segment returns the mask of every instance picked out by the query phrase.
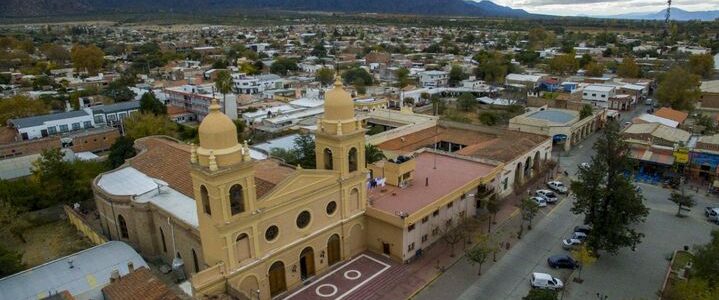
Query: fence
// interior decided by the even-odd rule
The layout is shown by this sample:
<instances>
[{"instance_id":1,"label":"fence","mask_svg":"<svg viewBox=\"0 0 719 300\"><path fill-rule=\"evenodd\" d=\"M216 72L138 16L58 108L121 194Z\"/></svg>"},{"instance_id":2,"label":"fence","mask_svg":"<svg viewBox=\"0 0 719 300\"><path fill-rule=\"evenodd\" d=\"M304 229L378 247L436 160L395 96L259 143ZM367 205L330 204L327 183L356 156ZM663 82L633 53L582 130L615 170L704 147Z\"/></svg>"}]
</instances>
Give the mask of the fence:
<instances>
[{"instance_id":1,"label":"fence","mask_svg":"<svg viewBox=\"0 0 719 300\"><path fill-rule=\"evenodd\" d=\"M83 216L65 204L64 209L70 223L93 243L99 245L107 242L107 238L103 235L94 230L85 220Z\"/></svg>"}]
</instances>

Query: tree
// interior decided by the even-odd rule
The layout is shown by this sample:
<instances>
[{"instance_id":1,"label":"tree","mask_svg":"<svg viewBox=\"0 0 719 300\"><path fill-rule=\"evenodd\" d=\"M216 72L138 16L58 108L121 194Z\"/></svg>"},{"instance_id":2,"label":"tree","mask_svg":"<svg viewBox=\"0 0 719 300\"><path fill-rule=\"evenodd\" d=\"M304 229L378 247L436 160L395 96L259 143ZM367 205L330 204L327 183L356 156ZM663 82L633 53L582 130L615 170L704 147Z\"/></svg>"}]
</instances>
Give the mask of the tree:
<instances>
[{"instance_id":1,"label":"tree","mask_svg":"<svg viewBox=\"0 0 719 300\"><path fill-rule=\"evenodd\" d=\"M386 157L384 153L378 146L371 144L366 144L365 147L365 163L368 164L372 164L372 163L386 159Z\"/></svg>"},{"instance_id":2,"label":"tree","mask_svg":"<svg viewBox=\"0 0 719 300\"><path fill-rule=\"evenodd\" d=\"M557 292L553 290L541 289L531 289L528 294L528 295L522 298L522 300L557 300L558 296Z\"/></svg>"},{"instance_id":3,"label":"tree","mask_svg":"<svg viewBox=\"0 0 719 300\"><path fill-rule=\"evenodd\" d=\"M307 134L301 134L294 139L294 146L290 149L272 148L270 152L271 156L279 158L285 161L285 163L292 165L299 165L303 168L308 169L315 169L316 167L315 143L313 137Z\"/></svg>"},{"instance_id":4,"label":"tree","mask_svg":"<svg viewBox=\"0 0 719 300\"><path fill-rule=\"evenodd\" d=\"M500 52L495 51L489 52L483 51L472 57L479 65L474 71L476 77L491 83L499 83L504 82L506 75L510 70L511 62L503 56Z\"/></svg>"},{"instance_id":5,"label":"tree","mask_svg":"<svg viewBox=\"0 0 719 300\"><path fill-rule=\"evenodd\" d=\"M590 225L594 229L585 242L591 252L596 254L600 251L605 251L613 254L623 247L635 247L644 235L636 231L635 224L644 222L649 210L644 206L642 194L637 190L629 177L624 175L624 171L631 167L630 152L629 146L621 137L619 133L619 124L615 121L609 121L599 138L592 148L596 151L589 168L580 168L578 179L571 182L571 190L576 195L571 212L585 215L584 224Z\"/></svg>"},{"instance_id":6,"label":"tree","mask_svg":"<svg viewBox=\"0 0 719 300\"><path fill-rule=\"evenodd\" d=\"M687 280L677 280L675 284L669 289L669 292L664 299L673 300L714 300L719 299L719 287L710 285L706 280L699 278L691 278Z\"/></svg>"},{"instance_id":7,"label":"tree","mask_svg":"<svg viewBox=\"0 0 719 300\"><path fill-rule=\"evenodd\" d=\"M588 54L583 54L579 60L578 62L580 68L584 68L589 64L594 62L593 58Z\"/></svg>"},{"instance_id":8,"label":"tree","mask_svg":"<svg viewBox=\"0 0 719 300\"><path fill-rule=\"evenodd\" d=\"M695 276L705 280L712 286L717 286L719 283L719 230L714 230L711 232L712 240L707 244L696 247L693 262L693 268Z\"/></svg>"},{"instance_id":9,"label":"tree","mask_svg":"<svg viewBox=\"0 0 719 300\"><path fill-rule=\"evenodd\" d=\"M24 264L22 262L22 254L18 252L11 250L7 249L0 245L0 277L8 276L21 271L25 268Z\"/></svg>"},{"instance_id":10,"label":"tree","mask_svg":"<svg viewBox=\"0 0 719 300\"><path fill-rule=\"evenodd\" d=\"M660 104L670 107L677 110L692 110L695 102L699 99L701 92L699 89L700 77L687 71L687 70L681 67L674 67L669 71L660 76L659 83L656 93L656 97Z\"/></svg>"},{"instance_id":11,"label":"tree","mask_svg":"<svg viewBox=\"0 0 719 300\"><path fill-rule=\"evenodd\" d=\"M465 218L460 220L458 225L453 227L452 219L449 219L446 221L442 230L442 238L450 247L450 257L455 257L454 251L455 245L461 241L465 240L465 236L467 231L468 220Z\"/></svg>"},{"instance_id":12,"label":"tree","mask_svg":"<svg viewBox=\"0 0 719 300\"><path fill-rule=\"evenodd\" d=\"M537 51L522 50L521 52L516 55L515 54L515 59L521 63L528 66L532 67L537 63L540 61L540 55Z\"/></svg>"},{"instance_id":13,"label":"tree","mask_svg":"<svg viewBox=\"0 0 719 300\"><path fill-rule=\"evenodd\" d=\"M38 101L32 100L25 96L18 95L10 98L0 99L0 124L5 125L9 119L21 118L50 113L49 110L43 101Z\"/></svg>"},{"instance_id":14,"label":"tree","mask_svg":"<svg viewBox=\"0 0 719 300\"><path fill-rule=\"evenodd\" d=\"M707 53L708 54L693 55L689 55L688 68L690 72L695 74L704 78L711 78L714 73L714 65L715 63L714 58L711 54Z\"/></svg>"},{"instance_id":15,"label":"tree","mask_svg":"<svg viewBox=\"0 0 719 300\"><path fill-rule=\"evenodd\" d=\"M240 118L232 121L235 124L238 141L242 141L246 140L245 136L244 135L247 125L244 119Z\"/></svg>"},{"instance_id":16,"label":"tree","mask_svg":"<svg viewBox=\"0 0 719 300\"><path fill-rule=\"evenodd\" d=\"M640 75L640 69L634 58L631 56L625 56L622 61L617 67L617 75L621 77L628 78L638 78Z\"/></svg>"},{"instance_id":17,"label":"tree","mask_svg":"<svg viewBox=\"0 0 719 300\"><path fill-rule=\"evenodd\" d=\"M585 74L588 76L597 77L603 76L605 70L605 66L599 63L593 62L591 62L584 66L585 70Z\"/></svg>"},{"instance_id":18,"label":"tree","mask_svg":"<svg viewBox=\"0 0 719 300\"><path fill-rule=\"evenodd\" d=\"M277 57L270 67L270 72L274 74L285 76L291 71L295 71L300 70L295 60L283 57Z\"/></svg>"},{"instance_id":19,"label":"tree","mask_svg":"<svg viewBox=\"0 0 719 300\"><path fill-rule=\"evenodd\" d=\"M82 46L84 45L75 45L71 50L70 54L73 65L77 70L83 70L87 71L91 75L96 75L98 71L102 66L104 62L104 53L101 49L94 45Z\"/></svg>"},{"instance_id":20,"label":"tree","mask_svg":"<svg viewBox=\"0 0 719 300\"><path fill-rule=\"evenodd\" d=\"M481 276L482 270L482 264L484 264L494 250L492 248L496 246L490 244L488 237L482 235L478 244L471 248L466 251L466 255L472 264L478 264L478 275Z\"/></svg>"},{"instance_id":21,"label":"tree","mask_svg":"<svg viewBox=\"0 0 719 300\"><path fill-rule=\"evenodd\" d=\"M342 75L343 80L346 84L369 86L373 84L372 76L364 69L359 67L356 67L349 70L345 71Z\"/></svg>"},{"instance_id":22,"label":"tree","mask_svg":"<svg viewBox=\"0 0 719 300\"><path fill-rule=\"evenodd\" d=\"M491 216L491 218L488 223L488 233L491 232L491 226L492 224L496 224L496 214L500 211L501 207L499 202L495 194L493 194L487 201L486 205L486 209L487 209Z\"/></svg>"},{"instance_id":23,"label":"tree","mask_svg":"<svg viewBox=\"0 0 719 300\"><path fill-rule=\"evenodd\" d=\"M322 42L316 44L310 54L313 56L319 57L321 58L327 56L327 51Z\"/></svg>"},{"instance_id":24,"label":"tree","mask_svg":"<svg viewBox=\"0 0 719 300\"><path fill-rule=\"evenodd\" d=\"M110 82L106 88L102 92L102 94L113 99L116 102L126 102L134 99L136 95L128 88L127 83L121 80L115 80Z\"/></svg>"},{"instance_id":25,"label":"tree","mask_svg":"<svg viewBox=\"0 0 719 300\"><path fill-rule=\"evenodd\" d=\"M581 109L580 112L580 119L582 120L593 115L593 110L592 106L588 104L584 104Z\"/></svg>"},{"instance_id":26,"label":"tree","mask_svg":"<svg viewBox=\"0 0 719 300\"><path fill-rule=\"evenodd\" d=\"M482 124L489 126L493 126L497 124L499 121L499 117L495 112L489 111L482 111L478 114L478 118Z\"/></svg>"},{"instance_id":27,"label":"tree","mask_svg":"<svg viewBox=\"0 0 719 300\"><path fill-rule=\"evenodd\" d=\"M442 115L446 109L446 102L436 95L435 95L430 98L432 105L432 111L433 115Z\"/></svg>"},{"instance_id":28,"label":"tree","mask_svg":"<svg viewBox=\"0 0 719 300\"><path fill-rule=\"evenodd\" d=\"M448 83L452 86L456 86L460 82L465 79L467 78L467 74L464 71L461 66L457 65L453 65L450 70L449 75Z\"/></svg>"},{"instance_id":29,"label":"tree","mask_svg":"<svg viewBox=\"0 0 719 300\"><path fill-rule=\"evenodd\" d=\"M583 281L581 277L581 272L584 268L589 266L596 261L596 257L590 252L585 244L583 244L578 247L572 251L572 255L574 259L578 262L579 266L579 270L577 278L579 282Z\"/></svg>"},{"instance_id":30,"label":"tree","mask_svg":"<svg viewBox=\"0 0 719 300\"><path fill-rule=\"evenodd\" d=\"M679 191L674 190L671 192L669 200L673 202L678 205L678 210L676 214L680 218L682 215L682 210L686 208L690 208L694 206L696 202L691 195L685 193L685 189L683 185L682 185Z\"/></svg>"},{"instance_id":31,"label":"tree","mask_svg":"<svg viewBox=\"0 0 719 300\"><path fill-rule=\"evenodd\" d=\"M574 53L570 53L568 54L558 55L552 58L549 62L549 68L551 72L562 75L568 75L576 73L579 67L579 64L575 57Z\"/></svg>"},{"instance_id":32,"label":"tree","mask_svg":"<svg viewBox=\"0 0 719 300\"><path fill-rule=\"evenodd\" d=\"M136 155L136 151L134 147L134 141L130 138L126 136L120 136L111 147L109 152L107 161L110 169L114 169L124 164L125 160L135 156Z\"/></svg>"},{"instance_id":33,"label":"tree","mask_svg":"<svg viewBox=\"0 0 719 300\"><path fill-rule=\"evenodd\" d=\"M397 79L397 85L399 88L403 88L407 86L411 83L411 79L409 78L410 72L406 67L401 67L395 71L395 75Z\"/></svg>"},{"instance_id":34,"label":"tree","mask_svg":"<svg viewBox=\"0 0 719 300\"><path fill-rule=\"evenodd\" d=\"M125 133L128 137L134 140L148 136L159 135L176 136L177 125L166 116L162 115L157 115L142 113L136 113L123 120Z\"/></svg>"},{"instance_id":35,"label":"tree","mask_svg":"<svg viewBox=\"0 0 719 300\"><path fill-rule=\"evenodd\" d=\"M323 67L316 71L315 78L318 81L325 85L329 85L333 83L335 75L335 73L333 69Z\"/></svg>"},{"instance_id":36,"label":"tree","mask_svg":"<svg viewBox=\"0 0 719 300\"><path fill-rule=\"evenodd\" d=\"M221 93L223 97L223 103L226 103L226 95L232 91L233 83L232 77L228 70L224 70L219 71L215 80L215 87L219 93Z\"/></svg>"},{"instance_id":37,"label":"tree","mask_svg":"<svg viewBox=\"0 0 719 300\"><path fill-rule=\"evenodd\" d=\"M528 222L527 230L531 230L532 226L532 221L538 212L540 207L535 201L530 198L524 198L520 204L520 211L522 218L522 222L520 223L520 227L523 227L524 221Z\"/></svg>"},{"instance_id":38,"label":"tree","mask_svg":"<svg viewBox=\"0 0 719 300\"><path fill-rule=\"evenodd\" d=\"M157 99L152 91L144 93L140 100L140 113L147 113L157 115L167 115L167 107L161 102Z\"/></svg>"},{"instance_id":39,"label":"tree","mask_svg":"<svg viewBox=\"0 0 719 300\"><path fill-rule=\"evenodd\" d=\"M62 64L70 59L70 53L62 46L58 44L45 44L41 46L40 50L45 56L49 60L55 63Z\"/></svg>"},{"instance_id":40,"label":"tree","mask_svg":"<svg viewBox=\"0 0 719 300\"><path fill-rule=\"evenodd\" d=\"M459 109L466 112L472 111L477 105L477 101L473 94L469 93L462 93L457 99L457 105L458 109Z\"/></svg>"}]
</instances>

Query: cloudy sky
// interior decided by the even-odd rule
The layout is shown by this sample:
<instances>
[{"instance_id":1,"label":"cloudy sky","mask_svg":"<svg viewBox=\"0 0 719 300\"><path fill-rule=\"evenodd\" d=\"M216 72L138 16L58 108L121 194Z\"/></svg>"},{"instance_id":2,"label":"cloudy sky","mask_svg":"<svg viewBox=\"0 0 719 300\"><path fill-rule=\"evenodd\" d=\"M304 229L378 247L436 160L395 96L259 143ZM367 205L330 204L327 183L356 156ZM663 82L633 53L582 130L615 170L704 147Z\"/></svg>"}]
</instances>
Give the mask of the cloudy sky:
<instances>
[{"instance_id":1,"label":"cloudy sky","mask_svg":"<svg viewBox=\"0 0 719 300\"><path fill-rule=\"evenodd\" d=\"M522 8L529 12L554 15L609 15L639 12L656 12L666 7L666 1L658 0L491 0L498 4L510 6L514 8ZM707 10L719 10L719 0L674 0L671 7L678 7L682 9L690 11Z\"/></svg>"}]
</instances>

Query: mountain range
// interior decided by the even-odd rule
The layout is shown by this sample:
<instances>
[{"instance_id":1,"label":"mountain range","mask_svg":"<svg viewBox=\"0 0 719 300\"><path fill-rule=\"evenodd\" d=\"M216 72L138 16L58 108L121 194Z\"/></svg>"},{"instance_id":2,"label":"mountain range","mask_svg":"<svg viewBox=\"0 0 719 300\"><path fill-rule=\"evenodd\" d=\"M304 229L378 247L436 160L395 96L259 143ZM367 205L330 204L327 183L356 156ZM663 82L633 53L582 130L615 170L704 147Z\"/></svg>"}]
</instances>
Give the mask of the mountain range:
<instances>
[{"instance_id":1,"label":"mountain range","mask_svg":"<svg viewBox=\"0 0 719 300\"><path fill-rule=\"evenodd\" d=\"M708 21L712 21L719 18L719 10L701 11L688 11L678 8L672 8L670 16L671 20L682 21L695 20ZM606 18L623 19L655 20L665 20L666 9L653 13L634 13L606 16Z\"/></svg>"},{"instance_id":2,"label":"mountain range","mask_svg":"<svg viewBox=\"0 0 719 300\"><path fill-rule=\"evenodd\" d=\"M159 11L190 12L208 12L249 9L261 9L295 11L316 11L358 13L378 13L424 15L514 17L530 17L534 15L522 10L499 5L487 0L480 1L464 0L315 0L0 0L0 16L11 17L32 17L70 15L78 15L105 12L155 12Z\"/></svg>"}]
</instances>

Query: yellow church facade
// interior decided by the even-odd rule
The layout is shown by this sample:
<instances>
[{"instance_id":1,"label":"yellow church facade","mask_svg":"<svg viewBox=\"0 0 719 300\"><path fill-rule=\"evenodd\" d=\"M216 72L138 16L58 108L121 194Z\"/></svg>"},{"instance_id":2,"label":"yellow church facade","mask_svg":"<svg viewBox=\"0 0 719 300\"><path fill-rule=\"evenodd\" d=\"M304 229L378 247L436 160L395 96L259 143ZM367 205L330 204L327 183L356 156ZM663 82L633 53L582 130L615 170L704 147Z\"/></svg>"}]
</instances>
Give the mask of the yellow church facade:
<instances>
[{"instance_id":1,"label":"yellow church facade","mask_svg":"<svg viewBox=\"0 0 719 300\"><path fill-rule=\"evenodd\" d=\"M324 117L319 121L316 136L316 169L289 168L285 166L263 164L251 159L248 145L238 143L235 126L229 118L220 112L218 104L213 104L208 115L199 127L200 145L191 149L191 168L192 186L196 203L203 260L207 267L192 276L193 293L196 298L220 294L229 294L241 299L269 299L301 285L304 280L322 272L328 268L366 250L366 225L365 216L367 193L365 186L368 173L364 159L365 132L355 115L351 97L338 82L326 95Z\"/></svg>"}]
</instances>

